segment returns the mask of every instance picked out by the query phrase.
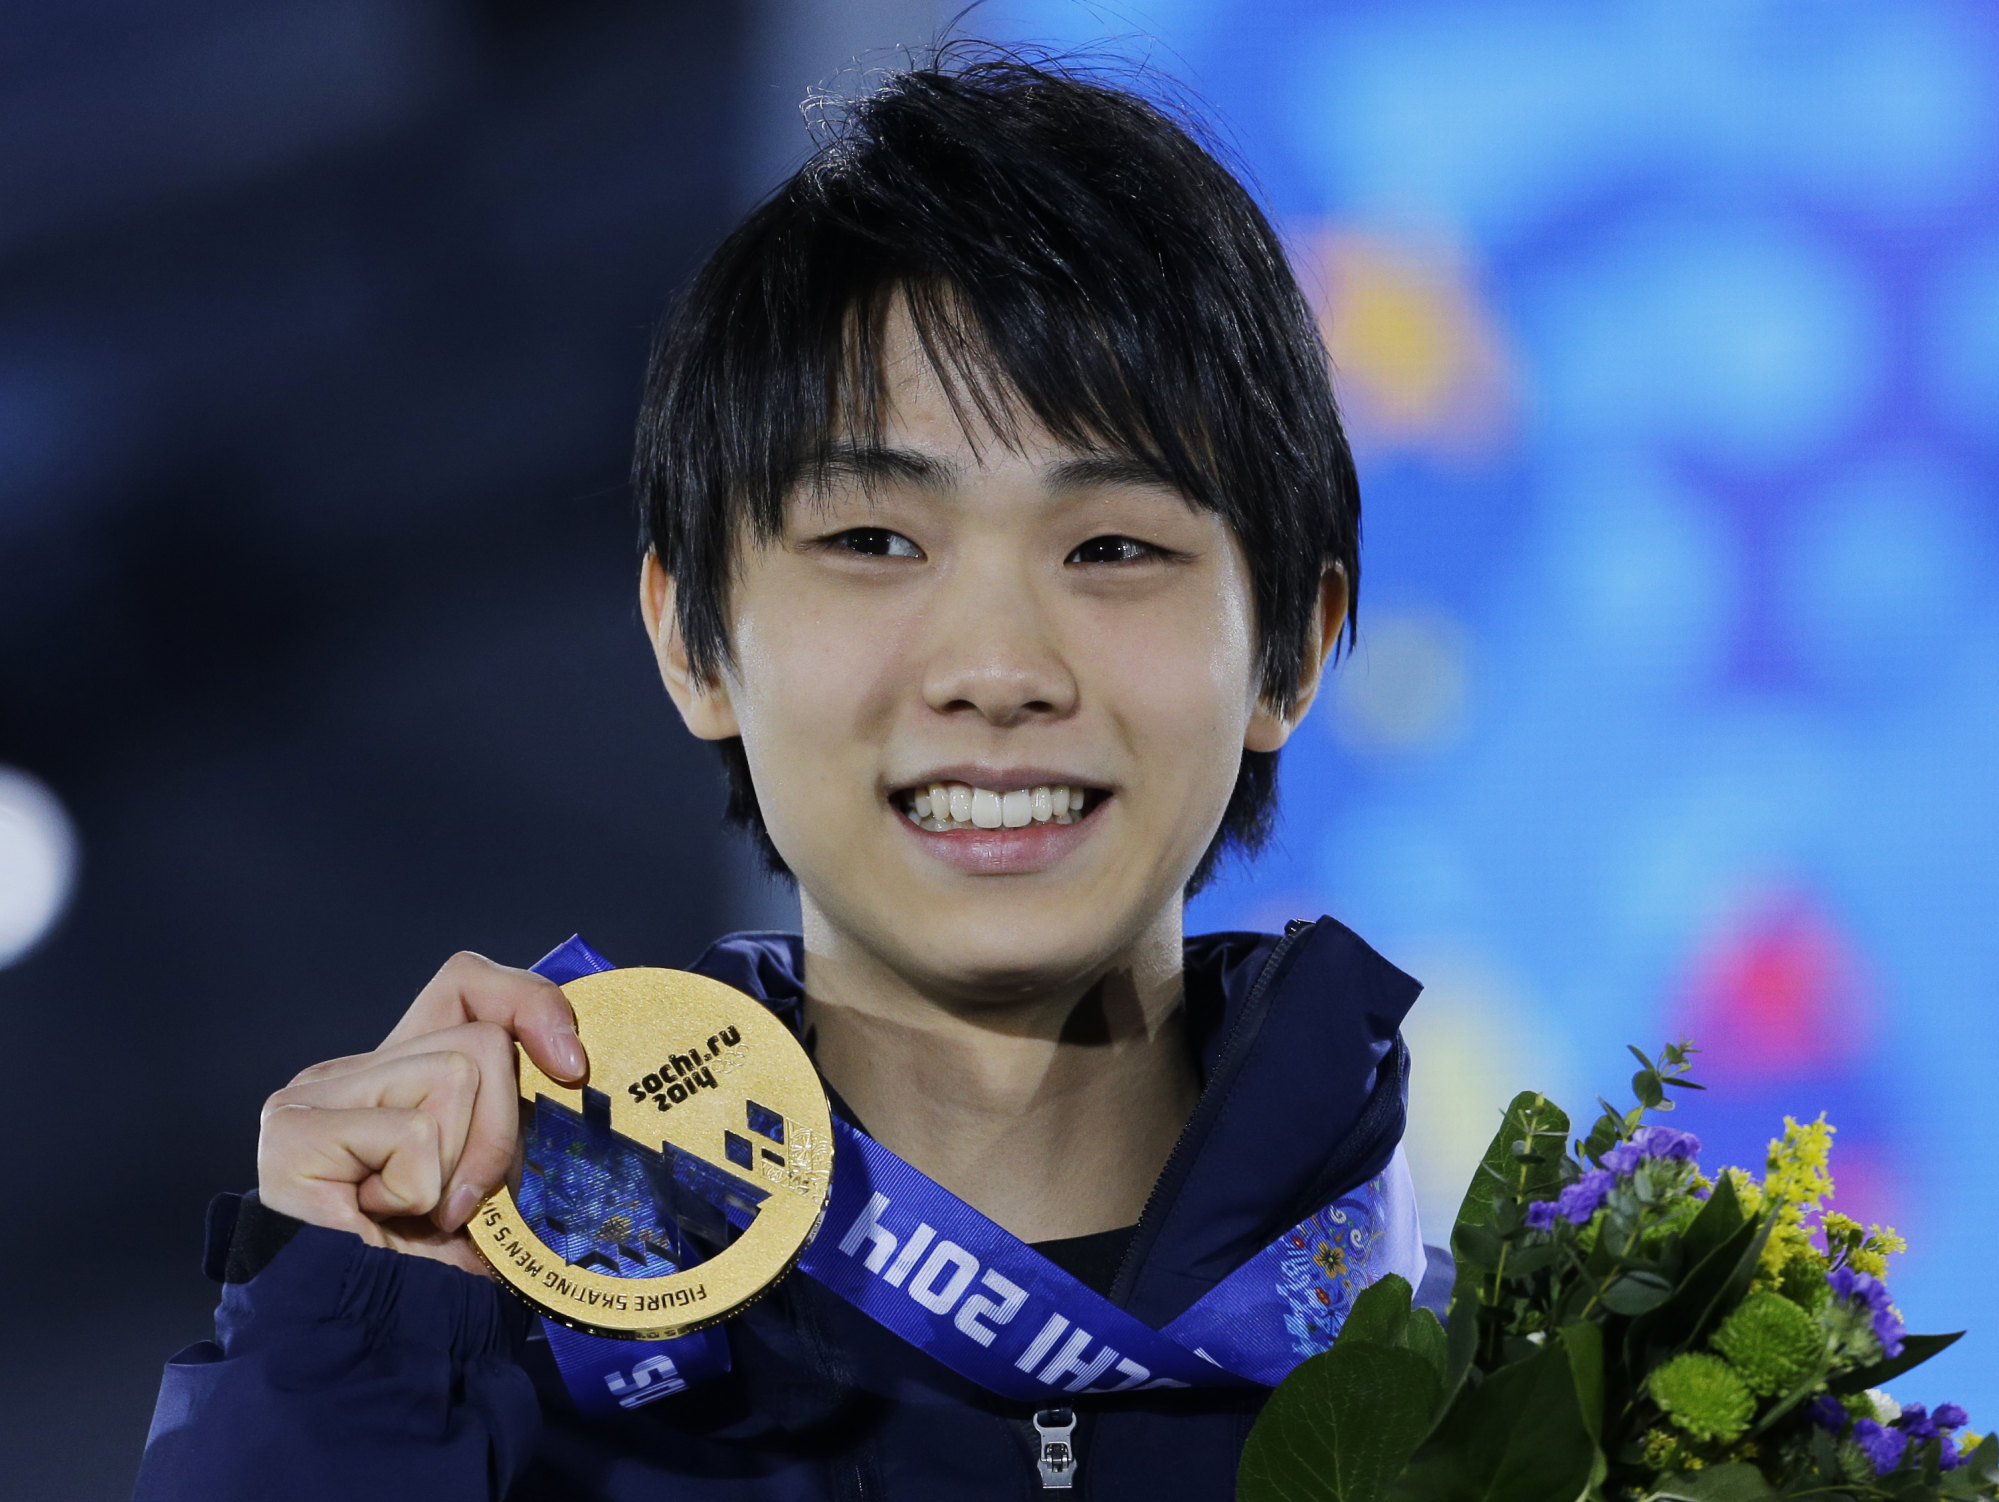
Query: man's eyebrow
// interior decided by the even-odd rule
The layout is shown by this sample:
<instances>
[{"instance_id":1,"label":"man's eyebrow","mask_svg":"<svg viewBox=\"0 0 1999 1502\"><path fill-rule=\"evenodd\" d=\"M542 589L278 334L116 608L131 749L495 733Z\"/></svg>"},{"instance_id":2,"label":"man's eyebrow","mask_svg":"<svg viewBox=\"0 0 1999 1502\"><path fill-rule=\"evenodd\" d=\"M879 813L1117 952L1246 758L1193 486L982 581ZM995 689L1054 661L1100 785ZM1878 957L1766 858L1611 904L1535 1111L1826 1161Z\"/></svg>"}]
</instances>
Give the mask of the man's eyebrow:
<instances>
[{"instance_id":1,"label":"man's eyebrow","mask_svg":"<svg viewBox=\"0 0 1999 1502\"><path fill-rule=\"evenodd\" d=\"M824 445L798 466L799 478L816 483L834 479L857 481L864 489L883 484L913 485L926 490L945 490L959 478L958 468L949 461L916 450L882 445L840 441Z\"/></svg>"},{"instance_id":2,"label":"man's eyebrow","mask_svg":"<svg viewBox=\"0 0 1999 1502\"><path fill-rule=\"evenodd\" d=\"M1180 488L1173 476L1159 463L1131 454L1104 454L1073 458L1051 466L1046 472L1047 481L1053 489L1082 489L1133 486L1170 489L1178 494Z\"/></svg>"}]
</instances>

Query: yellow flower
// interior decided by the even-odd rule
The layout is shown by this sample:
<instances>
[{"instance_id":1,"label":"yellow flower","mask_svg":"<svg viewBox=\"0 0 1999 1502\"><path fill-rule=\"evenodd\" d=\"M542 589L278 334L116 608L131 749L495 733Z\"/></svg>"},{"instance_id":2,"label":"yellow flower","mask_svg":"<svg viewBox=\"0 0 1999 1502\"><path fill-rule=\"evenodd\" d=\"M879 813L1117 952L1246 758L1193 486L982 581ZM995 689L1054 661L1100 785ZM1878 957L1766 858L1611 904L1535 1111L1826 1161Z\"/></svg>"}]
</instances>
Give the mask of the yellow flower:
<instances>
[{"instance_id":1,"label":"yellow flower","mask_svg":"<svg viewBox=\"0 0 1999 1502\"><path fill-rule=\"evenodd\" d=\"M1762 1208L1763 1192L1762 1187L1755 1178L1743 1169L1730 1167L1722 1170L1722 1175L1729 1180L1745 1215L1753 1218Z\"/></svg>"},{"instance_id":2,"label":"yellow flower","mask_svg":"<svg viewBox=\"0 0 1999 1502\"><path fill-rule=\"evenodd\" d=\"M1884 1277L1887 1269L1887 1257L1907 1251L1907 1241L1891 1228L1871 1223L1866 1237L1857 1250L1848 1258L1856 1270L1869 1273L1877 1277Z\"/></svg>"},{"instance_id":3,"label":"yellow flower","mask_svg":"<svg viewBox=\"0 0 1999 1502\"><path fill-rule=\"evenodd\" d=\"M1845 1265L1878 1278L1886 1275L1888 1256L1907 1250L1905 1240L1891 1228L1875 1224L1863 1229L1857 1221L1836 1211L1824 1215L1823 1226L1828 1256L1832 1265Z\"/></svg>"},{"instance_id":4,"label":"yellow flower","mask_svg":"<svg viewBox=\"0 0 1999 1502\"><path fill-rule=\"evenodd\" d=\"M1807 1214L1818 1211L1834 1188L1828 1165L1833 1129L1822 1113L1816 1121L1802 1125L1787 1115L1784 1136L1770 1142L1766 1175L1758 1200L1776 1204L1776 1222L1762 1255L1760 1281L1780 1281L1785 1265L1817 1254L1802 1223ZM1738 1194L1743 1185L1737 1180Z\"/></svg>"},{"instance_id":5,"label":"yellow flower","mask_svg":"<svg viewBox=\"0 0 1999 1502\"><path fill-rule=\"evenodd\" d=\"M1344 1249L1321 1241L1313 1255L1313 1262L1330 1277L1337 1278L1344 1275L1347 1269Z\"/></svg>"},{"instance_id":6,"label":"yellow flower","mask_svg":"<svg viewBox=\"0 0 1999 1502\"><path fill-rule=\"evenodd\" d=\"M1834 1130L1822 1113L1815 1122L1802 1125L1787 1115L1784 1136L1770 1143L1764 1192L1782 1205L1779 1217L1796 1223L1807 1210L1818 1210L1834 1186L1827 1166Z\"/></svg>"}]
</instances>

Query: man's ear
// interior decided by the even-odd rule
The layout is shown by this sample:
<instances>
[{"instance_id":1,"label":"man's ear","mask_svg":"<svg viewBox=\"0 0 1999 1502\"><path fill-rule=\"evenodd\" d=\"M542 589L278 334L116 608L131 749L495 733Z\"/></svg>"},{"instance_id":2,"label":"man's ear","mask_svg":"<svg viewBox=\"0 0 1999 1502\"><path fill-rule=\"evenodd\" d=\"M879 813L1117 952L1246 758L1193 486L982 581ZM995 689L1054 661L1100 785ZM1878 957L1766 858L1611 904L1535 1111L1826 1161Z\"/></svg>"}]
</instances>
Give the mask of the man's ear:
<instances>
[{"instance_id":1,"label":"man's ear","mask_svg":"<svg viewBox=\"0 0 1999 1502\"><path fill-rule=\"evenodd\" d=\"M724 682L703 683L694 675L679 622L674 582L650 550L642 563L639 591L641 612L663 682L691 734L705 740L724 740L741 734Z\"/></svg>"},{"instance_id":2,"label":"man's ear","mask_svg":"<svg viewBox=\"0 0 1999 1502\"><path fill-rule=\"evenodd\" d=\"M1259 696L1245 736L1245 749L1259 752L1274 752L1281 748L1308 711L1315 698L1346 621L1350 595L1344 566L1332 561L1322 571L1317 609L1301 662L1297 694L1290 712L1281 715Z\"/></svg>"}]
</instances>

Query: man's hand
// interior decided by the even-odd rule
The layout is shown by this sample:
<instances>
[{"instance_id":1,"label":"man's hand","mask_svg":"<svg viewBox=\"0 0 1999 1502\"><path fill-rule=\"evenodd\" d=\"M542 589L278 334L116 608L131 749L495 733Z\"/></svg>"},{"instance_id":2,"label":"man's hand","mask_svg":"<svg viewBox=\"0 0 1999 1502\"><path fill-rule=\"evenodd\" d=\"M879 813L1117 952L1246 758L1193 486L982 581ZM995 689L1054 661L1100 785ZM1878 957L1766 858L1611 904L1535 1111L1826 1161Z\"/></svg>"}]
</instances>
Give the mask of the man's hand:
<instances>
[{"instance_id":1,"label":"man's hand","mask_svg":"<svg viewBox=\"0 0 1999 1502\"><path fill-rule=\"evenodd\" d=\"M531 972L502 966L475 954L460 953L447 962L376 1051L315 1064L267 1100L263 1110L258 1159L260 1200L271 1208L316 1225L355 1232L370 1243L446 1261L472 1272L486 1271L461 1230L477 1206L512 1171L519 1128L516 1039L545 1073L568 1083L582 1082L588 1069L572 1011L557 985Z\"/></svg>"}]
</instances>

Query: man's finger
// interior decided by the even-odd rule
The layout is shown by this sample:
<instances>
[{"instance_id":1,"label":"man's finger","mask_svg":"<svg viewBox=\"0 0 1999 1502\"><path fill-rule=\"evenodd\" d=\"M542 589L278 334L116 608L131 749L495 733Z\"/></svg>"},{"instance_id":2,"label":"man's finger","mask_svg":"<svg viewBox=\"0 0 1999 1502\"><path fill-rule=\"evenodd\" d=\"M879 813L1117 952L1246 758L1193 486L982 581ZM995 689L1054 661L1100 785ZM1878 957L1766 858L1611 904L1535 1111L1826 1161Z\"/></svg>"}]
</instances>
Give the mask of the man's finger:
<instances>
[{"instance_id":1,"label":"man's finger","mask_svg":"<svg viewBox=\"0 0 1999 1502\"><path fill-rule=\"evenodd\" d=\"M277 1107L267 1115L259 1148L260 1198L274 1209L312 1223L356 1231L374 1244L385 1244L373 1218L386 1215L423 1215L435 1210L442 1184L436 1118L424 1110L381 1107L323 1109L298 1104Z\"/></svg>"},{"instance_id":2,"label":"man's finger","mask_svg":"<svg viewBox=\"0 0 1999 1502\"><path fill-rule=\"evenodd\" d=\"M489 1022L504 1028L521 1042L534 1062L552 1077L578 1083L587 1076L587 1058L577 1033L573 1011L557 985L533 972L499 965L484 957L464 951L452 957L422 991L384 1044L468 1022Z\"/></svg>"},{"instance_id":3,"label":"man's finger","mask_svg":"<svg viewBox=\"0 0 1999 1502\"><path fill-rule=\"evenodd\" d=\"M484 1071L496 1065L476 1058L474 1052L499 1053L500 1088L510 1092L512 1045L498 1029L483 1025L434 1034L418 1043L450 1039L455 1045L385 1057L363 1055L363 1066L296 1081L267 1100L264 1113L267 1123L274 1113L299 1106L317 1110L346 1110L378 1107L426 1111L436 1119L440 1174L448 1181L462 1160L469 1138L478 1134L477 1105L484 1091ZM501 1128L510 1138L500 1151L510 1154L514 1120L510 1114ZM481 1148L481 1163L493 1156L493 1149Z\"/></svg>"},{"instance_id":4,"label":"man's finger","mask_svg":"<svg viewBox=\"0 0 1999 1502\"><path fill-rule=\"evenodd\" d=\"M446 1192L436 1216L437 1227L448 1232L463 1224L477 1206L512 1170L519 1127L519 1084L514 1038L497 1023L471 1022L386 1043L374 1053L328 1061L302 1073L273 1102L294 1099L318 1105L416 1104L409 1099L372 1099L368 1091L383 1079L377 1070L383 1061L449 1052L462 1056L477 1073L476 1086L467 1091L469 1130L451 1138L445 1160Z\"/></svg>"},{"instance_id":5,"label":"man's finger","mask_svg":"<svg viewBox=\"0 0 1999 1502\"><path fill-rule=\"evenodd\" d=\"M440 1230L454 1231L469 1218L478 1204L509 1176L513 1166L520 1124L520 1094L514 1039L504 1028L492 1022L475 1022L412 1041L410 1047L428 1047L438 1040L450 1040L450 1045L477 1064L478 1078L463 1149L447 1166L445 1190L434 1218Z\"/></svg>"}]
</instances>

